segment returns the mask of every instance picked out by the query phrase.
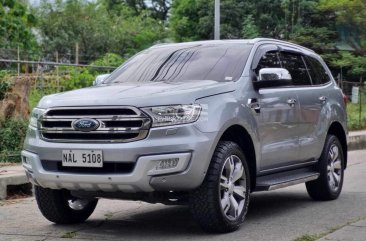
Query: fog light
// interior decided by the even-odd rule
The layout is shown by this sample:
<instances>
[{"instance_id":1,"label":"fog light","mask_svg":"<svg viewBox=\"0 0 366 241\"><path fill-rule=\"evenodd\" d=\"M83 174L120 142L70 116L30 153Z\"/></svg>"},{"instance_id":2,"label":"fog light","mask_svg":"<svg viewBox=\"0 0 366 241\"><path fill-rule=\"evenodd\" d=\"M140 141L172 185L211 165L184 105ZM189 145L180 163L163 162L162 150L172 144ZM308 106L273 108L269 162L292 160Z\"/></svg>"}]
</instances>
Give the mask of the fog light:
<instances>
[{"instance_id":1,"label":"fog light","mask_svg":"<svg viewBox=\"0 0 366 241\"><path fill-rule=\"evenodd\" d=\"M158 164L157 164L155 168L156 170L160 170L169 169L177 167L179 160L179 158L169 158L171 159L166 159L160 160Z\"/></svg>"},{"instance_id":2,"label":"fog light","mask_svg":"<svg viewBox=\"0 0 366 241\"><path fill-rule=\"evenodd\" d=\"M168 174L181 172L185 170L187 167L189 163L191 157L191 153L176 153L172 154L167 154L148 156L143 156L138 159L138 163L145 163L148 167L147 175L151 176L158 175Z\"/></svg>"},{"instance_id":3,"label":"fog light","mask_svg":"<svg viewBox=\"0 0 366 241\"><path fill-rule=\"evenodd\" d=\"M26 156L22 156L21 160L22 158L23 167L30 171L32 171L32 168L30 160Z\"/></svg>"}]
</instances>

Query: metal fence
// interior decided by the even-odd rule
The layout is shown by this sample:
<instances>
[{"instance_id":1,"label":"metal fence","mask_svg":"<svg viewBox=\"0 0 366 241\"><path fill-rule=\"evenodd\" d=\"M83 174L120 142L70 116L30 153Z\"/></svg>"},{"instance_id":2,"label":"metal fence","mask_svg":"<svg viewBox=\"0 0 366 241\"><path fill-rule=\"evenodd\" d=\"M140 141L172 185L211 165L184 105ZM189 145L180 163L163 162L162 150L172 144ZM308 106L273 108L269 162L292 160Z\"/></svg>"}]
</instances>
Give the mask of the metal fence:
<instances>
[{"instance_id":1,"label":"metal fence","mask_svg":"<svg viewBox=\"0 0 366 241\"><path fill-rule=\"evenodd\" d=\"M29 60L20 59L19 54L17 59L11 59L11 55L0 51L0 70L7 72L0 76L0 82L5 81L10 86L5 95L0 98L0 118L6 118L23 117L23 121L20 121L21 124L14 124L18 129L14 131L14 126L8 127L8 131L4 126L0 125L0 137L1 141L0 152L0 162L9 161L20 161L20 152L22 140L25 134L25 128L23 128L26 123L30 109L36 105L38 101L42 96L71 89L70 83L75 82L73 78L80 78L76 81L83 81L84 76L90 78L86 83L84 80L84 86L91 85L94 77L99 74L104 73L109 73L115 69L115 66L101 66L72 63L65 58L61 62L57 60ZM8 133L13 133L11 137L19 141L19 146L14 149L14 144L9 138ZM24 134L19 134L20 131ZM10 143L8 146L6 142Z\"/></svg>"}]
</instances>

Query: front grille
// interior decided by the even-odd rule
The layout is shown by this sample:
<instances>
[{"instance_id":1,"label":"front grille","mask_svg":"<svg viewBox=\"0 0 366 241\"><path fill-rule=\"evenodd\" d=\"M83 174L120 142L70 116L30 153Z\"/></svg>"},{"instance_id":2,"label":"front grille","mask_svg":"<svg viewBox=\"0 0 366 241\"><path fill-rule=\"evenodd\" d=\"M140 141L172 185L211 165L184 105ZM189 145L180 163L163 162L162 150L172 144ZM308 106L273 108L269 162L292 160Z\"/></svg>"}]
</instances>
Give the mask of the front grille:
<instances>
[{"instance_id":1,"label":"front grille","mask_svg":"<svg viewBox=\"0 0 366 241\"><path fill-rule=\"evenodd\" d=\"M48 110L39 120L39 126L41 138L46 141L57 142L93 142L97 143L102 142L129 142L143 139L147 136L151 123L150 118L138 109L134 107L118 107L114 108L108 107L65 107L63 108L53 108ZM78 120L84 118L97 120L99 124L97 129L90 131L82 131L74 128L73 123Z\"/></svg>"},{"instance_id":2,"label":"front grille","mask_svg":"<svg viewBox=\"0 0 366 241\"><path fill-rule=\"evenodd\" d=\"M126 174L130 173L134 170L135 164L136 163L130 163L110 162L105 162L103 163L103 167L98 168L84 167L66 167L62 166L62 162L60 161L55 161L43 160L41 161L43 169L50 172L64 173L87 174Z\"/></svg>"}]
</instances>

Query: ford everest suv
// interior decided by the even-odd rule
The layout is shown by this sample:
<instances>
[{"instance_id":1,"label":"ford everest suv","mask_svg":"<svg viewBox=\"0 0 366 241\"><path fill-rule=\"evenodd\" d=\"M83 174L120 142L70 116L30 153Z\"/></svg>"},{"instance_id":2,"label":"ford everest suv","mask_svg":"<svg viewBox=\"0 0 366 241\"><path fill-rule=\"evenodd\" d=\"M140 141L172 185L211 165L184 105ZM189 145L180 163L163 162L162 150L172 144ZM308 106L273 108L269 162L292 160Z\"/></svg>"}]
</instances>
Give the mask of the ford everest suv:
<instances>
[{"instance_id":1,"label":"ford everest suv","mask_svg":"<svg viewBox=\"0 0 366 241\"><path fill-rule=\"evenodd\" d=\"M323 60L311 50L291 43L268 39L208 41L157 45L138 53L106 78L92 87L45 96L31 114L29 128L22 153L22 162L28 177L35 186L35 196L40 210L47 219L54 223L67 224L83 222L91 215L100 197L128 200L140 200L153 203L189 205L194 219L206 230L212 232L227 232L236 230L243 221L247 212L251 193L257 191L267 191L305 182L310 197L316 200L334 200L340 195L347 161L346 114L344 97Z\"/></svg>"}]
</instances>

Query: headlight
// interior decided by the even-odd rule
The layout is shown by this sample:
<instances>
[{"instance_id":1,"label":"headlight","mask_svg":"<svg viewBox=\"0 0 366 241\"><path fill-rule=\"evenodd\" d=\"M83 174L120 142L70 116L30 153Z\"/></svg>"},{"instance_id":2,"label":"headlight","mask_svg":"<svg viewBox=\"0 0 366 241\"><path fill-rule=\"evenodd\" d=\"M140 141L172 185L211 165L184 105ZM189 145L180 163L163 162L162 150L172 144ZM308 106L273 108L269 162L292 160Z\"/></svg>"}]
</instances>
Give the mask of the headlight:
<instances>
[{"instance_id":1,"label":"headlight","mask_svg":"<svg viewBox=\"0 0 366 241\"><path fill-rule=\"evenodd\" d=\"M36 128L38 127L38 124L37 124L40 117L45 111L44 109L34 108L30 116L29 125Z\"/></svg>"},{"instance_id":2,"label":"headlight","mask_svg":"<svg viewBox=\"0 0 366 241\"><path fill-rule=\"evenodd\" d=\"M144 108L143 110L152 118L153 122L152 126L155 127L172 125L185 124L195 122L199 117L201 110L201 106L196 104L191 105L185 105L167 106L163 106Z\"/></svg>"}]
</instances>

